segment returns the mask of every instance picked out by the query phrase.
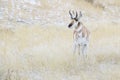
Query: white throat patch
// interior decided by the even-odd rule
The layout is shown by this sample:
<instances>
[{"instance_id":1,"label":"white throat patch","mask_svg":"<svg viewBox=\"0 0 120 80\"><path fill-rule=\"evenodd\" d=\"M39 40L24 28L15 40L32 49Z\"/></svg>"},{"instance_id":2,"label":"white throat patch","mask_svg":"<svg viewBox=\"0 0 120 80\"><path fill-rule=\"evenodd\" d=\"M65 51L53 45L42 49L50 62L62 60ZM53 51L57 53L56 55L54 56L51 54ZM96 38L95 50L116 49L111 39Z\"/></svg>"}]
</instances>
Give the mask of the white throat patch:
<instances>
[{"instance_id":1,"label":"white throat patch","mask_svg":"<svg viewBox=\"0 0 120 80\"><path fill-rule=\"evenodd\" d=\"M75 30L78 26L78 22L77 21L74 25Z\"/></svg>"}]
</instances>

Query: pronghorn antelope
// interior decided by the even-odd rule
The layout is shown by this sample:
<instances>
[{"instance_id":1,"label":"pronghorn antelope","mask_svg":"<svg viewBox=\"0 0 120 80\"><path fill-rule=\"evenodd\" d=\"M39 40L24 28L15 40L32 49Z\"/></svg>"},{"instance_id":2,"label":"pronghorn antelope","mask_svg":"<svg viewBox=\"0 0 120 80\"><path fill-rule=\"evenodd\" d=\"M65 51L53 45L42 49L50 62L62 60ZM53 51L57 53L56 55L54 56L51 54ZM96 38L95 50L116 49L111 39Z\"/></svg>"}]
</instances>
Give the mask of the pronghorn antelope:
<instances>
[{"instance_id":1,"label":"pronghorn antelope","mask_svg":"<svg viewBox=\"0 0 120 80\"><path fill-rule=\"evenodd\" d=\"M80 19L82 16L81 10L79 13L79 16L77 12L71 11L73 12L69 11L70 16L72 21L71 22L68 26L69 28L74 27L73 37L74 43L73 45L75 46L73 46L74 48L73 52L74 51L75 54L78 47L78 52L80 56L81 51L83 55L87 56L86 52L88 45L90 32L88 30L82 23L80 20Z\"/></svg>"}]
</instances>

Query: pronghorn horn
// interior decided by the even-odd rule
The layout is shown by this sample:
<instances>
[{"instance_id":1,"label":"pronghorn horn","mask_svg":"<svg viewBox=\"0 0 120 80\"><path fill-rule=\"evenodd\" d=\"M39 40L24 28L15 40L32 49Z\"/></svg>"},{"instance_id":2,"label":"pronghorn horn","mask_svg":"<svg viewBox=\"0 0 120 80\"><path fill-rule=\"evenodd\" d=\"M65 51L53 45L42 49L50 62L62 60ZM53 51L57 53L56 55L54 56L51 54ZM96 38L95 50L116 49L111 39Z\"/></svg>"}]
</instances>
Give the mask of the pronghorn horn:
<instances>
[{"instance_id":1,"label":"pronghorn horn","mask_svg":"<svg viewBox=\"0 0 120 80\"><path fill-rule=\"evenodd\" d=\"M82 14L80 10L80 15L82 18Z\"/></svg>"},{"instance_id":2,"label":"pronghorn horn","mask_svg":"<svg viewBox=\"0 0 120 80\"><path fill-rule=\"evenodd\" d=\"M71 17L72 20L73 18L71 11L70 9L69 12L69 13Z\"/></svg>"},{"instance_id":3,"label":"pronghorn horn","mask_svg":"<svg viewBox=\"0 0 120 80\"><path fill-rule=\"evenodd\" d=\"M78 19L78 14L76 10L76 17L74 18Z\"/></svg>"},{"instance_id":4,"label":"pronghorn horn","mask_svg":"<svg viewBox=\"0 0 120 80\"><path fill-rule=\"evenodd\" d=\"M73 15L73 19L75 19L77 15L77 13L76 13L73 11L72 10Z\"/></svg>"},{"instance_id":5,"label":"pronghorn horn","mask_svg":"<svg viewBox=\"0 0 120 80\"><path fill-rule=\"evenodd\" d=\"M83 16L82 15L81 11L80 11L78 19L81 19L79 18Z\"/></svg>"}]
</instances>

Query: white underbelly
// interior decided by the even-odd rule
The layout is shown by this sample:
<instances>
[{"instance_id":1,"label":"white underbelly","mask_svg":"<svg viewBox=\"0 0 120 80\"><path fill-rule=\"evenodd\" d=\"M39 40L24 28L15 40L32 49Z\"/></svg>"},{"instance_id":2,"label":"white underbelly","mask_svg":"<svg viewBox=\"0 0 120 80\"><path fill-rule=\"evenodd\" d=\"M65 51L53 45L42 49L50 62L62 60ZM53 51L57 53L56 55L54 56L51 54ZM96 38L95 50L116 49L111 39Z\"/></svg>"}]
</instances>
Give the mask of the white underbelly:
<instances>
[{"instance_id":1,"label":"white underbelly","mask_svg":"<svg viewBox=\"0 0 120 80\"><path fill-rule=\"evenodd\" d=\"M86 34L83 38L82 33L80 33L74 36L76 37L74 39L76 40L74 40L76 44L85 45L83 44L88 44L88 41L87 36Z\"/></svg>"},{"instance_id":2,"label":"white underbelly","mask_svg":"<svg viewBox=\"0 0 120 80\"><path fill-rule=\"evenodd\" d=\"M84 43L84 44L88 43L88 41L85 37L83 38L78 38L77 42L80 43Z\"/></svg>"},{"instance_id":3,"label":"white underbelly","mask_svg":"<svg viewBox=\"0 0 120 80\"><path fill-rule=\"evenodd\" d=\"M80 37L76 39L75 42L76 44L85 45L83 44L88 44L88 39L87 41L86 37Z\"/></svg>"}]
</instances>

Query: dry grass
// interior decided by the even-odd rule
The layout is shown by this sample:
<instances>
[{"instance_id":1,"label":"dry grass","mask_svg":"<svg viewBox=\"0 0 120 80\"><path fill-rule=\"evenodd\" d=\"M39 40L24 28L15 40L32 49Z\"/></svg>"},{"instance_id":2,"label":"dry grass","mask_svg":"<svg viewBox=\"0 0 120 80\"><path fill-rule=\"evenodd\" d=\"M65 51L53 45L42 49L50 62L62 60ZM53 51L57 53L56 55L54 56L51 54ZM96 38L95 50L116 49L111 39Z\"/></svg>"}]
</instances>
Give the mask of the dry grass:
<instances>
[{"instance_id":1,"label":"dry grass","mask_svg":"<svg viewBox=\"0 0 120 80\"><path fill-rule=\"evenodd\" d=\"M120 58L119 51L120 53L120 38L119 33L120 35L119 29L119 25L117 26L116 24L113 28L113 25L103 25L102 27L98 27L92 31L91 32L90 49L89 47L88 58L84 61L83 57L72 53L72 30L62 27L46 26L48 27L39 27L39 25L33 25L28 27L28 25L23 25L13 30L7 29L0 29L0 45L1 43L0 50L0 67L1 65L0 72L0 78L4 80L41 80L57 80L55 79L62 80L74 80L72 79L79 80L96 80L100 79L104 80L108 79L109 80L119 80L119 76Z\"/></svg>"},{"instance_id":2,"label":"dry grass","mask_svg":"<svg viewBox=\"0 0 120 80\"><path fill-rule=\"evenodd\" d=\"M120 78L120 68L119 70L120 64L120 29L120 24L114 23L102 23L97 24L95 20L91 21L92 18L91 15L98 17L102 15L103 8L98 7L96 7L100 5L103 6L111 5L118 6L119 6L120 2L120 0L88 0L87 1L89 2L86 2L86 0L71 0L58 0L54 0L49 2L48 0L41 0L37 2L41 6L31 5L28 3L24 3L28 6L26 9L22 8L20 9L22 10L15 10L14 16L14 20L10 22L5 22L4 20L6 20L9 18L7 13L5 11L4 16L5 16L3 21L1 20L0 23L0 80L119 80ZM66 25L68 22L68 16L66 16L66 15L70 9L80 10L84 13L87 22L87 18L90 17L89 23L85 23L90 30L91 32L89 49L88 50L88 56L85 60L82 56L83 55L78 56L77 54L73 54L72 51L73 35L72 33L73 31L64 26L52 25L50 24L54 24L53 22L57 23L61 23L64 19ZM21 18L29 21L29 19L33 18L40 16L41 20L40 24L37 23L32 25L19 23L16 23L16 19L18 16L19 11L20 13L21 11ZM8 1L9 5L4 5L0 0L1 7L5 7L8 9L8 13L11 13L12 11L13 6L11 4L11 0ZM20 5L23 6L25 4L19 4L21 2L17 1L16 2L15 9L17 9L16 5ZM33 8L33 10L30 14L27 10L29 6L32 6L29 9ZM40 25L44 23L48 23L47 26L42 26ZM96 1L96 6L92 5L94 1ZM110 16L105 15L105 16L110 17ZM103 1L105 4L103 5Z\"/></svg>"}]
</instances>

